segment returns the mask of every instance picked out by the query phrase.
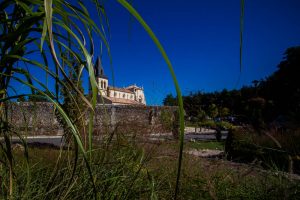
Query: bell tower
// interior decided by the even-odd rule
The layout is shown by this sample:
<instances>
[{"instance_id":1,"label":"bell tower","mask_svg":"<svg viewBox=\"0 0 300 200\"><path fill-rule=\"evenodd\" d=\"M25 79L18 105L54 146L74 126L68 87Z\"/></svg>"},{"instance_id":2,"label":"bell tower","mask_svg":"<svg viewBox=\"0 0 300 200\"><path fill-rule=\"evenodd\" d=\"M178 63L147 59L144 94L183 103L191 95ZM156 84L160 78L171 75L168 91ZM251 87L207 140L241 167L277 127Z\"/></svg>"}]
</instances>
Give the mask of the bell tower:
<instances>
[{"instance_id":1,"label":"bell tower","mask_svg":"<svg viewBox=\"0 0 300 200\"><path fill-rule=\"evenodd\" d=\"M98 94L100 95L107 96L108 84L108 78L105 76L101 61L100 57L98 57L94 66L96 80L98 85L99 90Z\"/></svg>"}]
</instances>

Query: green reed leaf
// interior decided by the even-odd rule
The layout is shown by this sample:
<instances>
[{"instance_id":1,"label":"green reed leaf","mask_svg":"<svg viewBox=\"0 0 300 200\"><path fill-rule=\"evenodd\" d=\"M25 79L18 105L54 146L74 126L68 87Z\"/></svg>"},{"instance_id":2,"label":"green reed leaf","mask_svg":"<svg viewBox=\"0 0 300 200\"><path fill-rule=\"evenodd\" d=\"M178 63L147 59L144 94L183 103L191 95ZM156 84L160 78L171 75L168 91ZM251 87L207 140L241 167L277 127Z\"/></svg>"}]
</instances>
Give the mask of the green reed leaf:
<instances>
[{"instance_id":1,"label":"green reed leaf","mask_svg":"<svg viewBox=\"0 0 300 200\"><path fill-rule=\"evenodd\" d=\"M127 9L130 14L136 18L136 19L142 26L148 34L155 44L166 62L172 77L174 83L178 98L179 111L180 131L180 141L178 165L177 177L176 184L175 195L175 199L177 198L177 194L179 189L180 174L181 170L183 153L184 135L184 117L183 102L180 88L173 68L171 63L163 47L154 33L148 25L143 19L137 11L125 0L118 0L118 1L123 7Z\"/></svg>"}]
</instances>

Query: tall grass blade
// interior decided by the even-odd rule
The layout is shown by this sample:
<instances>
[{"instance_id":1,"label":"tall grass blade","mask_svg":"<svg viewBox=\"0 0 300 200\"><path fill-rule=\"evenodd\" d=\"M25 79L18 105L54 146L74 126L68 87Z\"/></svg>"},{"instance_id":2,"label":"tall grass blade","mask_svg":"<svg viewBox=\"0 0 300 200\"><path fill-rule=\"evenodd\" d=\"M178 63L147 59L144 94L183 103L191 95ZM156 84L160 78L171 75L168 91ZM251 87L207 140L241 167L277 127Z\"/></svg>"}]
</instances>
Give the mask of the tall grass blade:
<instances>
[{"instance_id":1,"label":"tall grass blade","mask_svg":"<svg viewBox=\"0 0 300 200\"><path fill-rule=\"evenodd\" d=\"M43 46L45 39L47 31L47 20L45 19L43 23L43 27L41 39L40 48L41 53L43 50Z\"/></svg>"},{"instance_id":2,"label":"tall grass blade","mask_svg":"<svg viewBox=\"0 0 300 200\"><path fill-rule=\"evenodd\" d=\"M45 19L47 26L48 33L50 40L51 41L53 37L52 32L52 11L53 13L52 4L52 0L44 0L45 14ZM43 31L44 33L44 30Z\"/></svg>"},{"instance_id":3,"label":"tall grass blade","mask_svg":"<svg viewBox=\"0 0 300 200\"><path fill-rule=\"evenodd\" d=\"M118 0L118 1L123 7L127 9L130 14L136 18L136 19L142 26L148 34L155 44L166 62L172 77L174 83L178 98L179 112L180 132L180 138L179 136L180 143L179 156L178 163L178 167L175 192L174 198L176 199L178 194L179 187L180 177L182 162L183 153L184 135L184 116L183 103L181 91L174 71L171 63L163 47L154 33L148 25L143 19L137 11L125 0Z\"/></svg>"},{"instance_id":4,"label":"tall grass blade","mask_svg":"<svg viewBox=\"0 0 300 200\"><path fill-rule=\"evenodd\" d=\"M61 115L68 125L72 132L74 139L76 142L83 156L88 172L90 176L91 181L93 185L94 195L95 193L95 199L97 196L97 191L92 173L92 171L89 162L87 158L86 152L84 149L84 147L81 139L77 129L72 122L69 117L65 112L61 106L54 100L49 95L35 87L35 86L16 77L12 77L25 85L30 86L28 87L32 88L40 94L42 95L34 95L37 97L46 97L55 107Z\"/></svg>"},{"instance_id":5,"label":"tall grass blade","mask_svg":"<svg viewBox=\"0 0 300 200\"><path fill-rule=\"evenodd\" d=\"M72 87L86 104L94 111L94 107L87 99L78 89L68 77L66 73L60 63L55 49L54 44L52 29L52 0L46 0L45 3L45 9L47 24L49 40L51 53L54 59L55 63L59 68L63 76L66 80ZM72 35L77 42L83 52L84 55L88 66L91 65L91 57L84 46L81 41L71 29L65 24L61 21L56 21L55 24L61 26L68 34ZM96 81L94 77L94 82L91 81L92 88L93 87L95 87L96 83ZM93 94L93 99L94 101L92 103L96 102L96 96L95 98ZM89 71L93 67L88 67Z\"/></svg>"}]
</instances>

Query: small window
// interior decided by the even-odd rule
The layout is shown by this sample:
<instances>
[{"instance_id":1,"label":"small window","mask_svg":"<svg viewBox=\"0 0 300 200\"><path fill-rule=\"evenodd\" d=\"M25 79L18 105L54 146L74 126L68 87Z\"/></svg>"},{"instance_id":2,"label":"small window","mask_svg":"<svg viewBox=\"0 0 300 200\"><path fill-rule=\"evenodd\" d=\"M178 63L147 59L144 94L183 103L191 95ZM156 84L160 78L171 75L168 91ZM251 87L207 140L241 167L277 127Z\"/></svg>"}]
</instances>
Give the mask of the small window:
<instances>
[{"instance_id":1,"label":"small window","mask_svg":"<svg viewBox=\"0 0 300 200\"><path fill-rule=\"evenodd\" d=\"M100 87L102 90L103 86L103 81L101 81L101 87Z\"/></svg>"},{"instance_id":2,"label":"small window","mask_svg":"<svg viewBox=\"0 0 300 200\"><path fill-rule=\"evenodd\" d=\"M125 98L125 94L123 94L123 98Z\"/></svg>"},{"instance_id":3,"label":"small window","mask_svg":"<svg viewBox=\"0 0 300 200\"><path fill-rule=\"evenodd\" d=\"M114 96L116 97L117 96L117 92L114 92Z\"/></svg>"},{"instance_id":4,"label":"small window","mask_svg":"<svg viewBox=\"0 0 300 200\"><path fill-rule=\"evenodd\" d=\"M106 89L106 82L104 82L104 89Z\"/></svg>"}]
</instances>

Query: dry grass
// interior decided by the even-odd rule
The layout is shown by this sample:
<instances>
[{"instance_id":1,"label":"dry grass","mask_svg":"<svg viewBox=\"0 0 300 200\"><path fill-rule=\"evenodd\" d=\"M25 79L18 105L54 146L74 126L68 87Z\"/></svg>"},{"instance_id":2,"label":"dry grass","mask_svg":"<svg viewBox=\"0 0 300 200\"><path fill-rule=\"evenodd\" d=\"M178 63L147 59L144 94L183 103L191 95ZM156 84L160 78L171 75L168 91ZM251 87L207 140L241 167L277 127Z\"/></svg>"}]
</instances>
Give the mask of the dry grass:
<instances>
[{"instance_id":1,"label":"dry grass","mask_svg":"<svg viewBox=\"0 0 300 200\"><path fill-rule=\"evenodd\" d=\"M288 178L282 173L262 170L259 166L236 163L218 159L207 159L185 154L183 161L182 181L180 187L179 199L279 199L297 199L299 195L300 184L297 180ZM176 141L162 142L138 142L122 140L106 149L108 156L104 163L98 166L99 162L97 158L91 162L95 172L99 180L97 187L103 192L111 187L121 189L123 186L129 188L132 183L132 191L128 197L132 198L147 199L151 196L160 199L173 199L178 160L178 150ZM46 172L50 172L54 165L59 154L59 150L46 148L30 148L29 151L30 164L34 172L31 181L36 190L43 190L42 186L49 176ZM75 193L75 198L88 199L87 196L80 196L84 189L89 185L87 180L85 184L77 182L86 178L78 176L83 173L78 172L77 181L73 189ZM117 178L119 173L129 176L122 178L116 182L108 182L104 188L102 188L103 180L110 180L110 178ZM22 164L20 159L18 159L18 172L19 177L23 177L21 169ZM15 149L16 158L22 158L22 151L19 149ZM126 197L121 192L115 197ZM60 176L57 176L56 184L60 182ZM44 172L42 178L37 174L40 172ZM67 156L67 151L63 151L63 157ZM108 194L103 194L102 198L106 199ZM133 181L135 174L139 177ZM27 195L36 194L31 191ZM85 169L80 164L79 169ZM96 151L94 155L99 155ZM53 199L53 195L48 198ZM139 161L143 158L142 162Z\"/></svg>"},{"instance_id":2,"label":"dry grass","mask_svg":"<svg viewBox=\"0 0 300 200\"><path fill-rule=\"evenodd\" d=\"M183 169L180 196L183 199L277 199L278 197L282 197L282 199L295 199L295 194L299 194L299 179L295 179L288 176L284 173L276 171L275 172L263 170L259 165L248 165L239 163L235 163L224 160L214 159L209 159L197 157L191 155L185 154L182 165ZM157 174L161 189L160 195L165 198L172 193L172 188L174 185L175 174L177 161L176 156L178 152L174 147L177 142L169 142L165 143L148 143L143 145L143 147L147 153L151 155L151 160L147 163L147 167L152 173Z\"/></svg>"}]
</instances>

